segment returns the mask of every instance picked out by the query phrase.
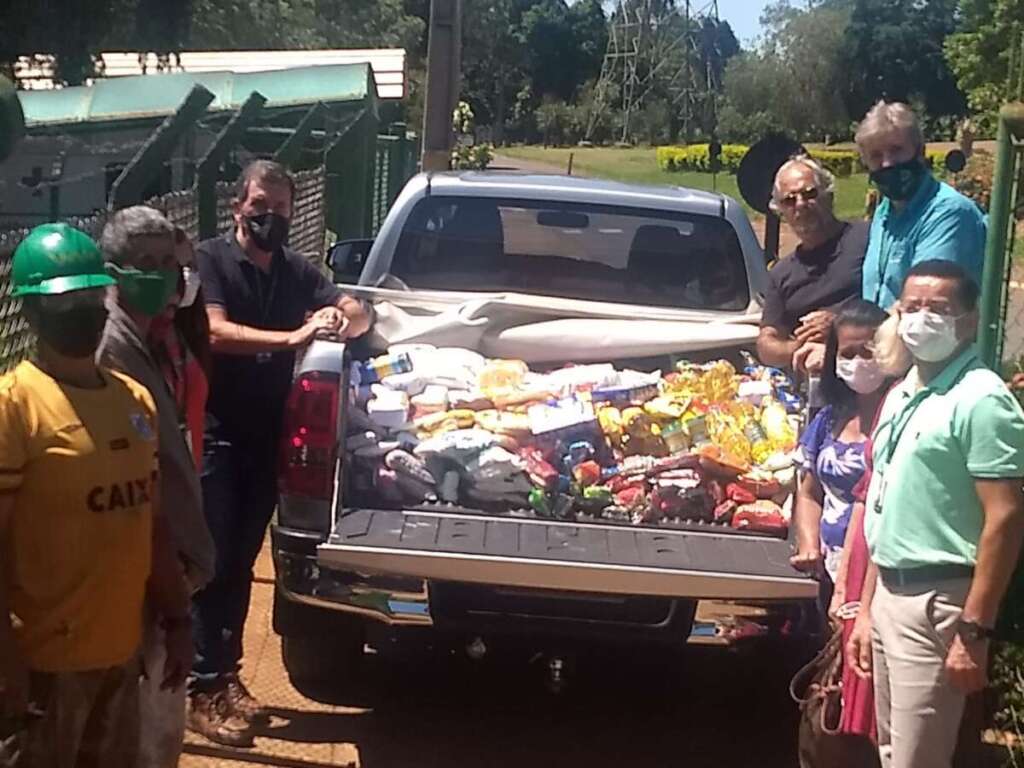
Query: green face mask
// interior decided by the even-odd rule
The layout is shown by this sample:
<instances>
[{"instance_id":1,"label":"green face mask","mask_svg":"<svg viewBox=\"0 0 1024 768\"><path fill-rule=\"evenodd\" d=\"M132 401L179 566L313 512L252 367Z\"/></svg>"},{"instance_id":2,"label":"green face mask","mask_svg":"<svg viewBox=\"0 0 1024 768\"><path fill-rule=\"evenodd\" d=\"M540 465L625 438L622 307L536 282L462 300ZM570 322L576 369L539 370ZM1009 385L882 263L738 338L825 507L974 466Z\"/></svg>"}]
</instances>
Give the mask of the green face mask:
<instances>
[{"instance_id":1,"label":"green face mask","mask_svg":"<svg viewBox=\"0 0 1024 768\"><path fill-rule=\"evenodd\" d=\"M127 304L145 316L154 317L164 310L177 287L179 276L178 268L145 272L132 268L121 268L108 263L107 268L117 278L119 295Z\"/></svg>"}]
</instances>

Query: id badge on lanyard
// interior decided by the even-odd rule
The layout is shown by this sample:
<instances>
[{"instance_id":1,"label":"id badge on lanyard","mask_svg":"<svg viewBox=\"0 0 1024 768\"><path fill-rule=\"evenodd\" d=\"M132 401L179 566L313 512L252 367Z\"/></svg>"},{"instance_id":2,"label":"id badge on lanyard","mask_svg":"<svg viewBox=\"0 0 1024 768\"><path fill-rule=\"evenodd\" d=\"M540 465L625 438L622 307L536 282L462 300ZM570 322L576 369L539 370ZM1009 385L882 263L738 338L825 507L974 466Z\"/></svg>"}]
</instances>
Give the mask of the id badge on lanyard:
<instances>
[{"instance_id":1,"label":"id badge on lanyard","mask_svg":"<svg viewBox=\"0 0 1024 768\"><path fill-rule=\"evenodd\" d=\"M880 487L875 499L874 510L875 514L881 514L889 480L887 475L896 451L902 437L921 404L933 393L929 390L923 390L915 395L906 405L901 412L890 420L890 437L886 443L884 452L885 460L884 465L878 468L877 473L880 479Z\"/></svg>"}]
</instances>

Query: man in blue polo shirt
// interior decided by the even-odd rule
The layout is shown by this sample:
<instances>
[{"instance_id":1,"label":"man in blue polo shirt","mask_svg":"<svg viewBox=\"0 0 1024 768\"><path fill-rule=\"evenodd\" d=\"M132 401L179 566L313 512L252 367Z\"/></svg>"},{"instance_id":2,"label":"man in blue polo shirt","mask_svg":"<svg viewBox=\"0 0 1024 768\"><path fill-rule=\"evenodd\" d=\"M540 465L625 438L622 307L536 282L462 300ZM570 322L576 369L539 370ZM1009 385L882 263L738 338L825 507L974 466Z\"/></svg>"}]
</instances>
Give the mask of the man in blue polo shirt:
<instances>
[{"instance_id":1,"label":"man in blue polo shirt","mask_svg":"<svg viewBox=\"0 0 1024 768\"><path fill-rule=\"evenodd\" d=\"M999 376L983 365L972 344L978 323L976 283L955 263L931 260L910 268L898 304L900 337L914 359L914 368L886 395L873 436L874 469L865 504L865 533L877 580L869 616L859 617L847 655L863 673L873 666L880 752L884 768L948 768L951 764L966 696L985 687L990 639L1002 599L1017 562L1024 533L1024 413Z\"/></svg>"},{"instance_id":2,"label":"man in blue polo shirt","mask_svg":"<svg viewBox=\"0 0 1024 768\"><path fill-rule=\"evenodd\" d=\"M925 157L925 143L916 115L906 104L878 102L868 113L859 127L855 138L864 164L883 197L873 217L863 269L863 298L886 309L896 301L907 273L913 265L925 260L945 260L958 263L975 283L980 283L987 226L983 214L975 203L948 185L935 179Z\"/></svg>"},{"instance_id":3,"label":"man in blue polo shirt","mask_svg":"<svg viewBox=\"0 0 1024 768\"><path fill-rule=\"evenodd\" d=\"M242 632L250 600L252 569L277 500L276 467L284 409L295 365L295 351L309 342L320 329L335 331L345 339L360 336L368 329L372 310L362 302L346 295L303 257L285 246L295 195L295 183L280 164L262 160L250 164L242 173L234 206L234 229L226 235L201 243L196 254L208 314L213 355L202 471L203 506L217 551L216 573L212 580L194 600L196 659L189 691L188 727L218 743L240 745L251 742L251 725L267 718L263 709L237 677L242 655Z\"/></svg>"}]
</instances>

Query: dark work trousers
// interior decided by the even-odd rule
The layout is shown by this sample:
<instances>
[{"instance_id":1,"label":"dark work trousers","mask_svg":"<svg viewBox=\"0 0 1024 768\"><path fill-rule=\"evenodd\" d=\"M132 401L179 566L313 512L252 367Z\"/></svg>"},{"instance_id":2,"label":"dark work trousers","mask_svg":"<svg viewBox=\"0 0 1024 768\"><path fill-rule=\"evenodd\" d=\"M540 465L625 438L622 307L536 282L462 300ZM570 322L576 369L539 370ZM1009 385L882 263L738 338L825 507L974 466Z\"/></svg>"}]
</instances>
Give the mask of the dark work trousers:
<instances>
[{"instance_id":1,"label":"dark work trousers","mask_svg":"<svg viewBox=\"0 0 1024 768\"><path fill-rule=\"evenodd\" d=\"M225 675L238 672L243 651L243 629L249 607L254 564L260 550L277 501L277 434L234 436L214 427L204 435L204 454L201 480L205 516L216 547L216 572L214 578L193 600L194 637L196 653L191 690L209 690L218 688Z\"/></svg>"}]
</instances>

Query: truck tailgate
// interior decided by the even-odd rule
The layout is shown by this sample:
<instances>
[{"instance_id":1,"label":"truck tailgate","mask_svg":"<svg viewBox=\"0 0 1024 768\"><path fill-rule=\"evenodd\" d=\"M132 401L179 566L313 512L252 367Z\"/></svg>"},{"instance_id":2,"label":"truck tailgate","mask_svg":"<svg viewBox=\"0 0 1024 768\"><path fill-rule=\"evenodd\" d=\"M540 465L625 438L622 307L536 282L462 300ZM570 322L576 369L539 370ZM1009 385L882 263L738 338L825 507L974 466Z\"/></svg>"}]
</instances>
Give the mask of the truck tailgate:
<instances>
[{"instance_id":1,"label":"truck tailgate","mask_svg":"<svg viewBox=\"0 0 1024 768\"><path fill-rule=\"evenodd\" d=\"M647 529L613 525L585 524L458 513L391 510L353 509L340 516L331 537L317 549L319 562L325 567L362 572L380 572L424 578L521 587L603 593L717 599L812 599L818 595L818 583L800 574L789 565L790 547L787 541L768 537L725 533Z\"/></svg>"}]
</instances>

